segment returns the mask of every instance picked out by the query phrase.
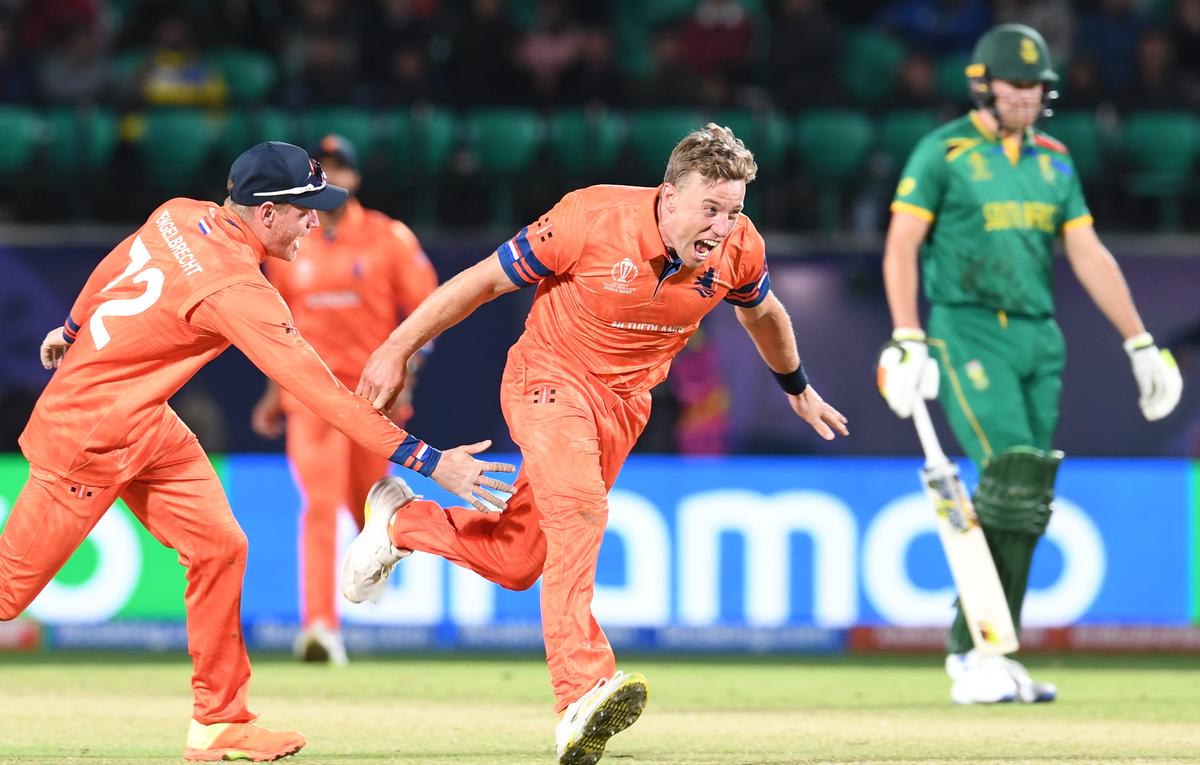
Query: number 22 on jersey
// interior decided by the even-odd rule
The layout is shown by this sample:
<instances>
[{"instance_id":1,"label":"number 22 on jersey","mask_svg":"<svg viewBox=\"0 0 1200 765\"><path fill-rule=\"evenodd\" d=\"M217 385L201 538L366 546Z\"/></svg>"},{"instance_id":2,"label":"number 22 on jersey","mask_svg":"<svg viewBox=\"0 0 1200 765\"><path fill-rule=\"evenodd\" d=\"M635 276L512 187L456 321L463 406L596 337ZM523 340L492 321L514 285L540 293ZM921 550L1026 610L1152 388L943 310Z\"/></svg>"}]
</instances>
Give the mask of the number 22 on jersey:
<instances>
[{"instance_id":1,"label":"number 22 on jersey","mask_svg":"<svg viewBox=\"0 0 1200 765\"><path fill-rule=\"evenodd\" d=\"M112 339L104 321L105 317L127 317L139 314L153 306L161 296L164 282L163 272L155 267L145 267L152 257L139 235L132 243L129 252L131 262L119 276L107 284L101 291L106 291L131 276L133 284L146 284L146 289L142 294L133 298L112 299L100 304L92 315L89 324L97 350L103 349Z\"/></svg>"}]
</instances>

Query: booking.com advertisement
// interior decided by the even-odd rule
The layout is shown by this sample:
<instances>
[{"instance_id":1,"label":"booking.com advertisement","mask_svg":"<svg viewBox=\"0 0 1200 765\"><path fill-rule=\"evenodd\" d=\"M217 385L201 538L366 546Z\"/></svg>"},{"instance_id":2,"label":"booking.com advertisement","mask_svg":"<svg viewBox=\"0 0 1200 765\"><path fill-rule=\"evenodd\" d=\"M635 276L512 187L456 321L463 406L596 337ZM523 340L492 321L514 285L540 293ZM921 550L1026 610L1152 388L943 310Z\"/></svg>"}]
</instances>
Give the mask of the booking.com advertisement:
<instances>
[{"instance_id":1,"label":"booking.com advertisement","mask_svg":"<svg viewBox=\"0 0 1200 765\"><path fill-rule=\"evenodd\" d=\"M599 562L594 610L615 646L670 650L837 650L849 627L943 627L952 619L954 594L931 509L920 488L918 460L897 458L690 458L639 456L628 461L610 497L610 519ZM1023 616L1026 627L1077 625L1148 625L1167 627L1194 624L1200 611L1200 534L1192 463L1188 460L1079 459L1063 463L1053 517L1037 554ZM168 647L183 644L183 572L173 552L159 545L119 503L28 610L28 619L43 626L48 646ZM399 564L380 603L343 606L344 627L351 650L536 648L540 643L538 588L512 593L432 556L417 554ZM257 648L289 647L298 619L297 494L284 458L273 455L233 455L214 460L236 514L251 543L242 609L249 643ZM0 457L0 523L27 477L26 463L18 456ZM417 476L413 487L435 500L451 501L439 488ZM356 531L345 514L340 541L347 545Z\"/></svg>"}]
</instances>

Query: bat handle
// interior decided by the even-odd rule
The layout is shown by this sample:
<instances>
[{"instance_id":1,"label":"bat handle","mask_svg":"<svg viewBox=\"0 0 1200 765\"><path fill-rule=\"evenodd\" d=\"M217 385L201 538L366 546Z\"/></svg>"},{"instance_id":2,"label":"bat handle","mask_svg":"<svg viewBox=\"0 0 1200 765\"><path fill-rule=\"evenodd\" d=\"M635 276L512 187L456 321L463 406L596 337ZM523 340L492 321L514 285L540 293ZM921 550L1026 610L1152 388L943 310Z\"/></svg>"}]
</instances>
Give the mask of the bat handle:
<instances>
[{"instance_id":1,"label":"bat handle","mask_svg":"<svg viewBox=\"0 0 1200 765\"><path fill-rule=\"evenodd\" d=\"M948 463L948 459L942 449L929 415L925 400L918 394L913 405L912 418L925 455L926 467L933 467Z\"/></svg>"}]
</instances>

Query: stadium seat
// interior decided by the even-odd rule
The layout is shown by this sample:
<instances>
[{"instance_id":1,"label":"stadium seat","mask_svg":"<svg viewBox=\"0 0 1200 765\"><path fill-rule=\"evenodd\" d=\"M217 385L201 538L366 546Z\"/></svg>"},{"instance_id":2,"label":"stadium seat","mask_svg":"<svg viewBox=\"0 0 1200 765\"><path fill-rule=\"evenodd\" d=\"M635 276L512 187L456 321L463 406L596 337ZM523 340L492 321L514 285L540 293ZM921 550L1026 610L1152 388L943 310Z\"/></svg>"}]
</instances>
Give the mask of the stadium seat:
<instances>
[{"instance_id":1,"label":"stadium seat","mask_svg":"<svg viewBox=\"0 0 1200 765\"><path fill-rule=\"evenodd\" d=\"M907 53L903 43L891 35L868 29L861 29L848 34L845 40L840 65L840 79L852 100L865 106L877 106L886 103L895 90L895 75Z\"/></svg>"},{"instance_id":2,"label":"stadium seat","mask_svg":"<svg viewBox=\"0 0 1200 765\"><path fill-rule=\"evenodd\" d=\"M678 142L690 132L703 127L706 122L701 113L688 110L660 109L635 111L630 117L630 147L633 164L628 181L635 183L660 183L671 152Z\"/></svg>"},{"instance_id":3,"label":"stadium seat","mask_svg":"<svg viewBox=\"0 0 1200 765\"><path fill-rule=\"evenodd\" d=\"M555 167L565 178L573 182L593 180L613 167L626 143L628 132L627 124L621 116L606 110L571 109L553 112L547 120L547 145Z\"/></svg>"},{"instance_id":4,"label":"stadium seat","mask_svg":"<svg viewBox=\"0 0 1200 765\"><path fill-rule=\"evenodd\" d=\"M42 117L46 128L45 143L45 157L48 167L56 173L76 173L81 170L93 172L104 170L111 159L118 140L118 122L113 113L106 109L77 109L62 107L48 110Z\"/></svg>"},{"instance_id":5,"label":"stadium seat","mask_svg":"<svg viewBox=\"0 0 1200 765\"><path fill-rule=\"evenodd\" d=\"M299 136L306 148L313 146L324 136L331 133L342 135L353 143L357 150L360 163L365 167L369 165L375 148L375 133L373 115L368 111L351 107L325 107L309 109L301 117L302 129Z\"/></svg>"},{"instance_id":6,"label":"stadium seat","mask_svg":"<svg viewBox=\"0 0 1200 765\"><path fill-rule=\"evenodd\" d=\"M227 113L221 125L217 153L223 167L227 167L241 153L252 146L265 141L278 141L293 142L298 139L293 135L294 125L285 113L272 109L260 109L258 110L237 110Z\"/></svg>"},{"instance_id":7,"label":"stadium seat","mask_svg":"<svg viewBox=\"0 0 1200 765\"><path fill-rule=\"evenodd\" d=\"M889 171L894 178L899 175L913 150L922 137L937 127L938 121L936 112L929 110L897 110L885 113L879 124L879 147L889 163Z\"/></svg>"},{"instance_id":8,"label":"stadium seat","mask_svg":"<svg viewBox=\"0 0 1200 765\"><path fill-rule=\"evenodd\" d=\"M1102 143L1094 112L1079 110L1075 111L1057 112L1045 123L1044 128L1048 134L1065 144L1081 180L1087 182L1098 177L1102 168L1103 156Z\"/></svg>"},{"instance_id":9,"label":"stadium seat","mask_svg":"<svg viewBox=\"0 0 1200 765\"><path fill-rule=\"evenodd\" d=\"M867 117L859 112L843 110L812 110L801 115L796 122L796 150L802 173L814 182L818 189L818 215L821 228L829 232L840 227L841 191L860 177L873 142L873 128Z\"/></svg>"},{"instance_id":10,"label":"stadium seat","mask_svg":"<svg viewBox=\"0 0 1200 765\"><path fill-rule=\"evenodd\" d=\"M436 221L436 186L458 144L458 122L451 112L434 108L395 109L381 116L382 135L386 137L389 176L385 181L393 187L412 194L414 209L408 220L416 225L430 225Z\"/></svg>"},{"instance_id":11,"label":"stadium seat","mask_svg":"<svg viewBox=\"0 0 1200 765\"><path fill-rule=\"evenodd\" d=\"M147 112L143 116L138 151L146 177L155 185L170 191L189 190L196 187L206 175L214 175L212 161L219 132L219 124L216 118L200 110L186 109L164 109ZM227 167L219 172L223 175Z\"/></svg>"},{"instance_id":12,"label":"stadium seat","mask_svg":"<svg viewBox=\"0 0 1200 765\"><path fill-rule=\"evenodd\" d=\"M968 92L965 70L970 62L970 57L966 55L951 54L938 59L935 68L935 77L936 89L940 97L951 103L964 106L970 104L970 96Z\"/></svg>"},{"instance_id":13,"label":"stadium seat","mask_svg":"<svg viewBox=\"0 0 1200 765\"><path fill-rule=\"evenodd\" d=\"M537 161L545 139L545 127L537 114L530 110L511 108L477 109L467 114L463 122L465 146L475 159L479 173L488 181L491 189L491 225L496 228L509 228L514 222L513 199L517 178L531 170Z\"/></svg>"},{"instance_id":14,"label":"stadium seat","mask_svg":"<svg viewBox=\"0 0 1200 765\"><path fill-rule=\"evenodd\" d=\"M1177 230L1181 222L1181 197L1187 190L1193 168L1200 153L1200 125L1194 115L1182 112L1134 112L1127 119L1123 129L1122 150L1131 171L1126 188L1134 195L1159 198L1161 206L1160 228L1164 230Z\"/></svg>"},{"instance_id":15,"label":"stadium seat","mask_svg":"<svg viewBox=\"0 0 1200 765\"><path fill-rule=\"evenodd\" d=\"M222 72L226 82L231 102L237 105L254 105L260 103L269 97L278 80L278 74L274 60L265 54L256 51L238 48L220 48L210 52L205 56L214 66Z\"/></svg>"},{"instance_id":16,"label":"stadium seat","mask_svg":"<svg viewBox=\"0 0 1200 765\"><path fill-rule=\"evenodd\" d=\"M41 121L34 110L25 107L4 105L0 107L0 134L5 138L0 143L0 172L16 173L25 171L32 166L41 132Z\"/></svg>"}]
</instances>

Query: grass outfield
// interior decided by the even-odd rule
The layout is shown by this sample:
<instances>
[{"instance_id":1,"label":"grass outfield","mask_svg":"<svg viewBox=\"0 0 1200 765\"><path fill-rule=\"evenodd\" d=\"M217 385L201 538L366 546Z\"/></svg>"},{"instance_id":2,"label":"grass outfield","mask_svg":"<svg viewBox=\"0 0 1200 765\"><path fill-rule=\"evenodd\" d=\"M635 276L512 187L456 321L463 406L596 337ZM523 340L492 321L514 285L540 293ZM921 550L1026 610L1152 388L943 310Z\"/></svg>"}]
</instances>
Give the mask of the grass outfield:
<instances>
[{"instance_id":1,"label":"grass outfield","mask_svg":"<svg viewBox=\"0 0 1200 765\"><path fill-rule=\"evenodd\" d=\"M1069 763L1200 762L1200 659L1181 657L1043 659L1029 663L1036 675L1060 684L1061 700L1049 705L957 708L948 703L948 687L937 658L903 659L670 660L628 656L621 666L645 672L650 682L650 703L640 722L611 741L603 763L685 765L815 763ZM296 664L281 657L258 657L251 692L253 707L267 726L300 728L310 745L292 762L430 765L445 763L514 765L554 763L552 710L545 666L539 658L400 658L356 661L342 670ZM190 709L187 658L106 654L0 655L0 763L84 763L91 765L179 762Z\"/></svg>"}]
</instances>

